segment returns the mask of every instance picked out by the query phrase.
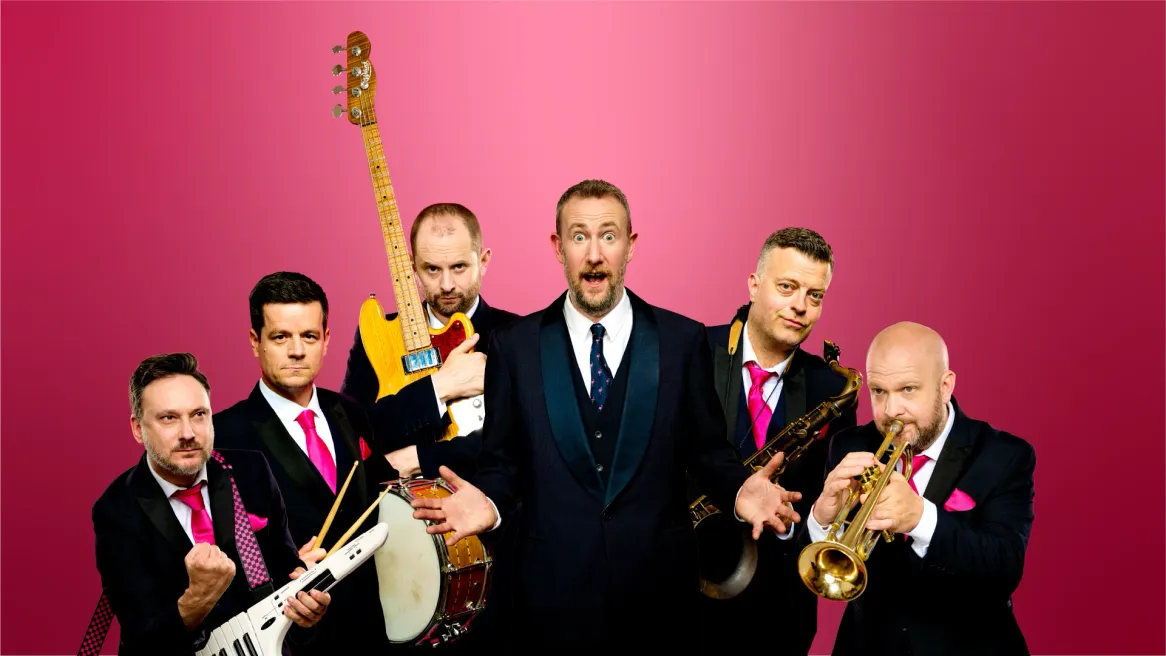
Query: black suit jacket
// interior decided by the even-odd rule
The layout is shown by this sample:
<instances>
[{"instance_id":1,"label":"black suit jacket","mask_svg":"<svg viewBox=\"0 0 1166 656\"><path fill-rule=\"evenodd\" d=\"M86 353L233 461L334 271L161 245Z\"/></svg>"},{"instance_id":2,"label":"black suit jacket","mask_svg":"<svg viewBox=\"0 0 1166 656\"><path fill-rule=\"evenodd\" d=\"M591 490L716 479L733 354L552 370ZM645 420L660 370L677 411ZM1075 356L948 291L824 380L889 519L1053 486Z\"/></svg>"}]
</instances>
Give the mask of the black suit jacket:
<instances>
[{"instance_id":1,"label":"black suit jacket","mask_svg":"<svg viewBox=\"0 0 1166 656\"><path fill-rule=\"evenodd\" d=\"M224 447L259 451L266 455L286 505L290 533L296 544L302 546L319 533L336 498L315 466L298 446L262 394L257 381L249 397L214 415L216 441ZM361 460L360 440L364 439L371 450L375 450L376 438L361 408L354 402L334 392L317 387L317 395L336 447L337 493L343 485L354 462L360 462L322 545L329 550L378 496L381 481L394 480L399 476L380 455ZM388 647L379 595L375 564L370 560L331 589L332 601L327 614L317 625L319 632L312 645L313 650L326 654L356 647L366 641L382 648ZM375 508L354 535L376 526L379 513Z\"/></svg>"},{"instance_id":2,"label":"black suit jacket","mask_svg":"<svg viewBox=\"0 0 1166 656\"><path fill-rule=\"evenodd\" d=\"M808 653L816 632L817 598L798 578L796 563L799 552L797 534L804 529L804 522L795 526L795 535L784 541L768 530L759 540L758 570L748 588L732 600L701 599L710 645L764 646L779 653ZM767 441L815 407L842 391L846 380L830 369L823 358L798 348L782 377L783 382L778 407L784 409L783 417L773 416L767 431ZM751 418L741 416L745 389L742 375L744 326L734 354L728 353L731 323L708 328L713 357L716 389L724 412L729 443L736 449L740 437L737 433L742 420L747 427ZM802 492L803 498L793 505L804 520L823 487L831 435L856 425L856 408L852 406L830 423L825 437L816 441L794 462L788 465L778 481L785 489ZM787 638L774 644L755 631L741 631L742 626L765 621L776 614L785 619L782 629ZM734 318L747 321L750 304L740 307ZM846 367L846 358L839 360Z\"/></svg>"},{"instance_id":3,"label":"black suit jacket","mask_svg":"<svg viewBox=\"0 0 1166 656\"><path fill-rule=\"evenodd\" d=\"M1020 584L1033 518L1035 451L1027 441L964 414L953 397L955 420L923 496L937 505L937 523L925 557L920 559L902 535L889 544L880 540L868 559L868 588L860 597L847 605L839 629L833 654L910 653L918 655L978 654L993 655L1029 654L1027 645L1013 613L1011 596ZM828 465L832 468L850 451L874 452L883 439L870 423L833 437ZM976 507L966 511L945 511L944 504L956 488L974 499Z\"/></svg>"},{"instance_id":4,"label":"black suit jacket","mask_svg":"<svg viewBox=\"0 0 1166 656\"><path fill-rule=\"evenodd\" d=\"M749 475L725 442L724 420L712 386L712 365L702 324L648 304L627 290L634 314L629 350L619 368L628 375L624 407L607 486L596 470L582 420L573 381L577 367L562 314L565 292L549 307L494 332L486 373L486 414L481 468L472 481L496 504L503 515L522 502L516 597L525 645L585 646L655 644L661 635L681 635L692 630L699 591L695 540L685 492L685 474L690 470L721 507L733 508L738 490Z\"/></svg>"},{"instance_id":5,"label":"black suit jacket","mask_svg":"<svg viewBox=\"0 0 1166 656\"><path fill-rule=\"evenodd\" d=\"M394 394L378 400L379 383L364 348L358 325L340 392L351 397L361 404L379 438L383 454L413 445L417 445L419 465L423 477L437 479L439 466L444 465L463 476L471 474L481 448L481 436L479 431L452 440L438 441L449 424L449 414L438 415L433 381L428 376L413 382ZM475 351L488 355L491 332L519 316L513 313L490 306L479 296L479 304L470 320L475 332L480 335ZM389 313L385 318L394 319L398 313Z\"/></svg>"},{"instance_id":6,"label":"black suit jacket","mask_svg":"<svg viewBox=\"0 0 1166 656\"><path fill-rule=\"evenodd\" d=\"M186 535L161 487L150 473L146 455L109 485L92 508L96 547L96 561L103 588L120 626L119 655L191 655L203 646L213 629L257 603L259 599L291 580L290 573L303 565L289 531L283 501L275 480L263 456L255 452L219 450L230 464L246 512L268 519L266 525L255 533L272 583L250 591L234 538L234 508L230 481L224 469L212 459L207 462L208 489L216 545L234 561L237 574L212 611L192 633L186 630L176 604L190 583L184 560L194 545ZM302 642L310 639L312 632L293 625L287 642Z\"/></svg>"}]
</instances>

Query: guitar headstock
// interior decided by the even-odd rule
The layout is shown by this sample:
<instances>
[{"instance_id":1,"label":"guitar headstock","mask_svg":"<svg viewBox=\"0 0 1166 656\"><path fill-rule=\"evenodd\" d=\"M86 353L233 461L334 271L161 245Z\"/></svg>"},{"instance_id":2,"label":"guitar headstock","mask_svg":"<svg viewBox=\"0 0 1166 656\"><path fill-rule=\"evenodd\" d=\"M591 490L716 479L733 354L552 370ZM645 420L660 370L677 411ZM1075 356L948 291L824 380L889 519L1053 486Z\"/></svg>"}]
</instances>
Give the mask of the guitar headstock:
<instances>
[{"instance_id":1,"label":"guitar headstock","mask_svg":"<svg viewBox=\"0 0 1166 656\"><path fill-rule=\"evenodd\" d=\"M342 114L346 114L350 123L360 126L366 125L375 120L374 104L375 94L375 72L369 59L371 48L370 41L363 32L355 31L348 34L347 47L338 45L332 48L333 54L346 53L346 66L338 64L331 70L334 76L344 75L347 83L333 88L333 94L345 93L347 103L335 105L332 111L335 118L339 118Z\"/></svg>"}]
</instances>

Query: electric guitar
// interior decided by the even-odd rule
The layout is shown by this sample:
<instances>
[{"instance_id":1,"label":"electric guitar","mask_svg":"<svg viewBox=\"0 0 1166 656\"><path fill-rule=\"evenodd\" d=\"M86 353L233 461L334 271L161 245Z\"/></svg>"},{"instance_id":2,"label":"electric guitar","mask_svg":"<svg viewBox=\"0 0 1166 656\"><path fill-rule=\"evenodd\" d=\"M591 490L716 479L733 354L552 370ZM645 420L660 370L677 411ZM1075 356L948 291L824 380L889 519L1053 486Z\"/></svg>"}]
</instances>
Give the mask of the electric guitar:
<instances>
[{"instance_id":1,"label":"electric guitar","mask_svg":"<svg viewBox=\"0 0 1166 656\"><path fill-rule=\"evenodd\" d=\"M354 31L348 35L347 48L335 46L333 53L346 52L347 68L337 64L332 70L334 75L345 74L347 84L333 88L335 94L345 93L347 109L339 103L333 109L334 118L346 113L349 123L360 127L372 180L375 200L392 279L398 314L394 319L388 319L374 292L362 305L359 317L359 329L363 346L379 382L378 400L399 391L410 383L436 372L452 350L473 335L474 329L468 317L462 313L455 313L446 325L438 329L431 328L415 286L412 258L402 226L374 108L376 76L369 58L371 44L365 33ZM445 440L464 435L481 428L484 422L484 397L476 396L447 402L451 422L440 439Z\"/></svg>"}]
</instances>

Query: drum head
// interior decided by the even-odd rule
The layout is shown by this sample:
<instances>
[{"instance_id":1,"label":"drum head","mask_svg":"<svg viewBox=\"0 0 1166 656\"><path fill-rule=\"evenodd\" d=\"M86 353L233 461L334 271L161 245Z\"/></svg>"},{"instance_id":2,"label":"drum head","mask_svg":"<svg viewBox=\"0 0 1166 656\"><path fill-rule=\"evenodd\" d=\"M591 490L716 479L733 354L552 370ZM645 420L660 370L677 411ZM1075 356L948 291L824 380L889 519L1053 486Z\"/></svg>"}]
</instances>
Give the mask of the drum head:
<instances>
[{"instance_id":1,"label":"drum head","mask_svg":"<svg viewBox=\"0 0 1166 656\"><path fill-rule=\"evenodd\" d=\"M414 510L405 499L390 491L379 503L379 521L389 525L389 537L374 555L387 637L393 643L410 642L419 637L430 627L436 613L441 591L441 561L434 538L443 539L426 533L426 522L412 517Z\"/></svg>"}]
</instances>

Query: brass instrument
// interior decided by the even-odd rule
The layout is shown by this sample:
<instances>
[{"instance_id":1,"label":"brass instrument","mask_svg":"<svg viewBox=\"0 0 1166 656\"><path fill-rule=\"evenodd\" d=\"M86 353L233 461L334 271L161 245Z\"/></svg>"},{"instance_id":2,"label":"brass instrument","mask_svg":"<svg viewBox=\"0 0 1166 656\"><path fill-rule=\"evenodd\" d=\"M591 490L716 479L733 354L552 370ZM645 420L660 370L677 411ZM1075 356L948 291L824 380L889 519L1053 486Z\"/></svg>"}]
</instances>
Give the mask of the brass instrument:
<instances>
[{"instance_id":1,"label":"brass instrument","mask_svg":"<svg viewBox=\"0 0 1166 656\"><path fill-rule=\"evenodd\" d=\"M740 554L735 567L725 578L714 580L709 572L708 553L702 553L700 583L702 593L713 599L728 599L737 596L748 586L756 572L757 562L757 546L751 535L752 527L741 523L733 516L723 514L703 495L689 505L699 543L716 547L715 552L739 548ZM743 464L759 472L777 453L783 453L785 457L773 475L774 482L815 440L824 436L826 425L858 401L858 394L862 384L862 376L857 370L839 366L840 349L830 341L824 341L824 357L831 369L847 379L840 393L824 401L805 415L785 427L761 449L745 460Z\"/></svg>"},{"instance_id":2,"label":"brass instrument","mask_svg":"<svg viewBox=\"0 0 1166 656\"><path fill-rule=\"evenodd\" d=\"M799 574L808 588L820 597L837 601L850 601L860 596L867 586L868 576L865 562L881 537L890 543L895 537L889 530L873 531L865 528L870 515L886 485L894 472L894 464L905 455L903 476L909 479L912 471L913 448L908 440L899 438L904 426L901 421L895 420L886 432L884 440L875 455L877 461L894 445L880 475L878 465L869 467L856 477L860 485L852 487L848 497L829 527L826 538L812 543L801 551L798 562ZM852 506L864 494L868 495L854 518L847 522Z\"/></svg>"}]
</instances>

